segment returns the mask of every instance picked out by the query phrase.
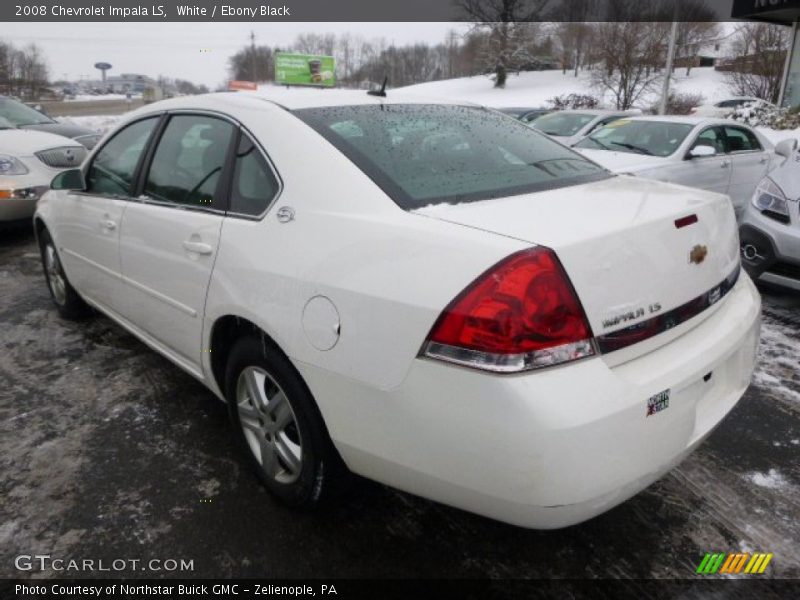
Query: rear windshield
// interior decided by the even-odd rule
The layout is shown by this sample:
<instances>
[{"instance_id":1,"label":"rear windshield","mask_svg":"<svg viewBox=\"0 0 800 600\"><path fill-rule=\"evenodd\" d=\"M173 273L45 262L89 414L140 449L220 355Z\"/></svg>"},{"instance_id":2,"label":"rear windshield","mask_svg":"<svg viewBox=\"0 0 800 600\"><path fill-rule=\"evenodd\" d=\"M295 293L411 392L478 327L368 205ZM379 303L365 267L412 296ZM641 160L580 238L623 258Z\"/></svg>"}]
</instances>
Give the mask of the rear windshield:
<instances>
[{"instance_id":1,"label":"rear windshield","mask_svg":"<svg viewBox=\"0 0 800 600\"><path fill-rule=\"evenodd\" d=\"M568 112L557 112L544 115L534 120L531 126L538 130L550 135L564 137L569 137L575 135L589 123L597 117L593 114Z\"/></svg>"},{"instance_id":2,"label":"rear windshield","mask_svg":"<svg viewBox=\"0 0 800 600\"><path fill-rule=\"evenodd\" d=\"M558 188L607 178L611 175L603 168L518 122L487 109L450 105L388 104L301 109L294 113L326 138L372 179L402 208L409 210L432 204L469 202Z\"/></svg>"}]
</instances>

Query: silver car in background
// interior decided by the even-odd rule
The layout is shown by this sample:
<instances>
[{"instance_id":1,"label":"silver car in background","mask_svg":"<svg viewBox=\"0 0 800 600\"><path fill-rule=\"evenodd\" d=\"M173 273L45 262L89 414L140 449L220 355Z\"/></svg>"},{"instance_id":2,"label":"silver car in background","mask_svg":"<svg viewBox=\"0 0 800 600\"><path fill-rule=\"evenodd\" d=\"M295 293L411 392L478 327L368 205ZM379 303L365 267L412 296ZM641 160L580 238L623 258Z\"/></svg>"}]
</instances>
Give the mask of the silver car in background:
<instances>
[{"instance_id":1,"label":"silver car in background","mask_svg":"<svg viewBox=\"0 0 800 600\"><path fill-rule=\"evenodd\" d=\"M570 147L596 130L616 120L641 114L641 110L631 110L627 111L599 109L576 109L553 112L539 117L529 123L533 128L543 133Z\"/></svg>"},{"instance_id":2,"label":"silver car in background","mask_svg":"<svg viewBox=\"0 0 800 600\"><path fill-rule=\"evenodd\" d=\"M685 185L729 195L739 220L759 181L777 164L773 144L759 132L748 126L731 120L685 116L652 116L617 120L585 138L575 145L575 149L614 172Z\"/></svg>"},{"instance_id":3,"label":"silver car in background","mask_svg":"<svg viewBox=\"0 0 800 600\"><path fill-rule=\"evenodd\" d=\"M786 157L784 161L761 181L743 213L740 229L740 239L743 265L753 279L781 285L800 291L800 156L797 139L789 139L778 143L775 148L776 154Z\"/></svg>"}]
</instances>

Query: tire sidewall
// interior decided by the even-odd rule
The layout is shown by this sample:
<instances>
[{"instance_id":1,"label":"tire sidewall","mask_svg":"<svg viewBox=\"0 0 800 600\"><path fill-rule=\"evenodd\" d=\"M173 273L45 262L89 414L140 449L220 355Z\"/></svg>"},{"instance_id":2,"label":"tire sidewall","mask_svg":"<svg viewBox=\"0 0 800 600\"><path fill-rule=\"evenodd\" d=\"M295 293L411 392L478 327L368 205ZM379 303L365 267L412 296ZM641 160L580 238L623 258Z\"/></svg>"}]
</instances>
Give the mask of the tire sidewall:
<instances>
[{"instance_id":1,"label":"tire sidewall","mask_svg":"<svg viewBox=\"0 0 800 600\"><path fill-rule=\"evenodd\" d=\"M225 391L229 414L237 444L245 454L248 462L267 489L284 502L295 507L309 507L319 502L326 479L326 433L314 401L308 389L289 361L270 344L257 337L244 337L234 344L227 361L225 379ZM302 462L300 474L297 480L289 484L278 482L264 472L246 440L241 425L237 406L236 389L239 376L246 367L260 367L269 373L283 390L294 414L302 443Z\"/></svg>"}]
</instances>

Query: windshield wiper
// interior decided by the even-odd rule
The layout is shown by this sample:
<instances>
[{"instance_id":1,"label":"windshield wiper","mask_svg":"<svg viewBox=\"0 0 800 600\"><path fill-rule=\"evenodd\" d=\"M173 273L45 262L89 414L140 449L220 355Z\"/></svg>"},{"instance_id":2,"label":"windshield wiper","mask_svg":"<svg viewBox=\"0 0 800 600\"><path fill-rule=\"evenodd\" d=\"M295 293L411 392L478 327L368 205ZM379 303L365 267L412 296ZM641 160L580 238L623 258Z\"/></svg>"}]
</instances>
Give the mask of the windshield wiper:
<instances>
[{"instance_id":1,"label":"windshield wiper","mask_svg":"<svg viewBox=\"0 0 800 600\"><path fill-rule=\"evenodd\" d=\"M589 137L585 139L587 139L592 142L596 144L600 147L605 150L610 150L610 149L607 145L596 139L591 137Z\"/></svg>"},{"instance_id":2,"label":"windshield wiper","mask_svg":"<svg viewBox=\"0 0 800 600\"><path fill-rule=\"evenodd\" d=\"M638 152L638 153L652 156L654 154L647 149L643 147L628 143L618 142L613 141L610 143L619 146Z\"/></svg>"}]
</instances>

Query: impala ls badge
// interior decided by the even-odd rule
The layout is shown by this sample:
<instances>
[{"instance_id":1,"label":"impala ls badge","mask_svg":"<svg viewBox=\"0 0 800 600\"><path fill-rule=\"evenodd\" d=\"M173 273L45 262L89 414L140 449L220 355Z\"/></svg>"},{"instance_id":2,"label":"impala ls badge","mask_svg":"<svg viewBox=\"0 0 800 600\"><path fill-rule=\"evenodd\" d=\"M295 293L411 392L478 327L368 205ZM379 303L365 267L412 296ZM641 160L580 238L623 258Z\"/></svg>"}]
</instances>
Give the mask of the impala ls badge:
<instances>
[{"instance_id":1,"label":"impala ls badge","mask_svg":"<svg viewBox=\"0 0 800 600\"><path fill-rule=\"evenodd\" d=\"M292 208L287 206L283 206L278 210L276 214L277 218L280 223L287 223L294 220L295 214Z\"/></svg>"},{"instance_id":2,"label":"impala ls badge","mask_svg":"<svg viewBox=\"0 0 800 600\"><path fill-rule=\"evenodd\" d=\"M689 262L695 264L699 264L703 262L708 254L708 250L706 246L698 244L694 246L690 252L689 257Z\"/></svg>"}]
</instances>

